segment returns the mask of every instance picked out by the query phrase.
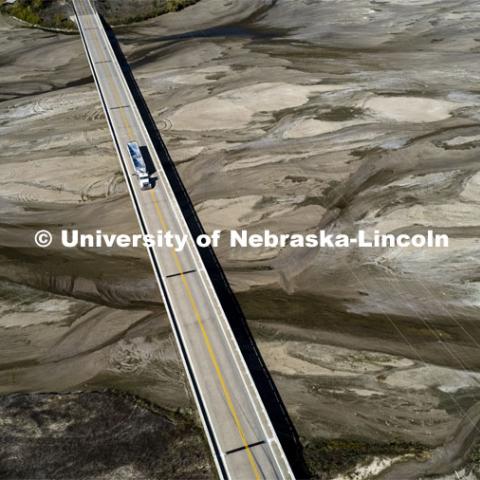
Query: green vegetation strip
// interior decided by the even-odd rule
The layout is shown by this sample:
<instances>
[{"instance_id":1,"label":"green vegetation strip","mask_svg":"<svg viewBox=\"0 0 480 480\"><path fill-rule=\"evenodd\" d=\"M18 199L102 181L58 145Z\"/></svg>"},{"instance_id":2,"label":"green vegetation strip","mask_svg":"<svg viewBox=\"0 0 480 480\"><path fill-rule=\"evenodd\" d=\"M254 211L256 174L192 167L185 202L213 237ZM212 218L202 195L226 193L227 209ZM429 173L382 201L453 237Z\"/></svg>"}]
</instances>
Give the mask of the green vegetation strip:
<instances>
[{"instance_id":1,"label":"green vegetation strip","mask_svg":"<svg viewBox=\"0 0 480 480\"><path fill-rule=\"evenodd\" d=\"M1 8L1 12L33 25L37 25L41 27L68 30L76 30L76 24L69 18L68 11L68 7L64 8L56 2L52 0L17 0L14 4L4 5ZM113 24L128 24L138 22L159 16L167 13L179 11L198 2L200 0L153 0L150 8L145 5L145 12L130 16L119 18L106 16L108 21Z\"/></svg>"},{"instance_id":2,"label":"green vegetation strip","mask_svg":"<svg viewBox=\"0 0 480 480\"><path fill-rule=\"evenodd\" d=\"M5 5L2 7L2 11L16 18L34 25L39 25L44 27L64 29L76 29L76 25L70 19L60 12L53 13L50 15L46 15L46 9L51 6L52 2L47 0L18 0L12 5Z\"/></svg>"}]
</instances>

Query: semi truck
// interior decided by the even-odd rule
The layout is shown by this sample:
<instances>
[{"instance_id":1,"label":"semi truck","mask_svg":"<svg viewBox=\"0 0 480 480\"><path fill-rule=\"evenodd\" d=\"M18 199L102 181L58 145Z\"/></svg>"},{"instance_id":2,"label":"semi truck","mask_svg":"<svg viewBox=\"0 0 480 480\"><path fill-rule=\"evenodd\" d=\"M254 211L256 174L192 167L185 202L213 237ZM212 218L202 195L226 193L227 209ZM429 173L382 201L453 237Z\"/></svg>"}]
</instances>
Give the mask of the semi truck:
<instances>
[{"instance_id":1,"label":"semi truck","mask_svg":"<svg viewBox=\"0 0 480 480\"><path fill-rule=\"evenodd\" d=\"M130 140L127 145L130 157L137 176L139 181L140 188L143 190L151 189L153 186L143 157L140 148L136 142Z\"/></svg>"}]
</instances>

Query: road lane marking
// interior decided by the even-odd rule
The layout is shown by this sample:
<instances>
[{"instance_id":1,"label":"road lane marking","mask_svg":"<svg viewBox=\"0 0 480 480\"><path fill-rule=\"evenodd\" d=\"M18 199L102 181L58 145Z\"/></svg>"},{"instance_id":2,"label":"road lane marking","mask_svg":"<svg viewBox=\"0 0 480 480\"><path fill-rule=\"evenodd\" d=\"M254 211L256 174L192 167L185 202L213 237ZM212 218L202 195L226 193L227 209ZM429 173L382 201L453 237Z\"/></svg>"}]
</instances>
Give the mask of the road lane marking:
<instances>
[{"instance_id":1,"label":"road lane marking","mask_svg":"<svg viewBox=\"0 0 480 480\"><path fill-rule=\"evenodd\" d=\"M120 94L116 86L113 81L113 74L115 73L113 70L113 65L111 61L107 61L110 74L106 76L107 82L109 83L110 89L115 98L117 104L121 104ZM126 130L130 141L134 140L133 135L133 131L128 120L125 115L124 108L121 106L117 107L109 108L111 110L118 108L124 127ZM103 49L98 49L100 40L98 37L98 28L97 28L93 37L95 43L99 52ZM101 52L105 55L105 51ZM103 59L106 61L106 57Z\"/></svg>"},{"instance_id":2,"label":"road lane marking","mask_svg":"<svg viewBox=\"0 0 480 480\"><path fill-rule=\"evenodd\" d=\"M239 449L245 449L251 466L256 479L261 479L260 474L255 460L248 444L229 391L219 365L210 340L207 333L197 305L185 276L187 272L183 272L182 266L177 254L175 251L169 250L180 272L181 273L175 274L180 276L186 293L197 321L200 327L205 344L219 381L226 401L244 446ZM156 212L164 230L169 230L155 196L153 189L151 193ZM120 114L124 127L127 131L128 135L132 137L133 132L129 122L121 106L108 109L112 110L116 108L120 108ZM113 95L119 100L119 93L113 81L113 75L107 76L107 80ZM105 50L99 47L98 28L91 28L91 30L96 30L92 37L97 47L99 53L105 54ZM110 63L109 69L111 74L116 73L112 71L112 62L105 59L95 63ZM254 447L257 443L251 445Z\"/></svg>"},{"instance_id":3,"label":"road lane marking","mask_svg":"<svg viewBox=\"0 0 480 480\"><path fill-rule=\"evenodd\" d=\"M193 311L198 324L201 330L205 344L219 381L226 401L240 436L248 457L251 466L256 480L261 479L258 468L247 441L228 389L221 371L209 337L207 333L197 305L185 276L182 271L182 266L177 254L174 250L169 250L180 272L180 276ZM162 212L159 206L153 190L150 191L157 215L164 230L169 230L167 225Z\"/></svg>"}]
</instances>

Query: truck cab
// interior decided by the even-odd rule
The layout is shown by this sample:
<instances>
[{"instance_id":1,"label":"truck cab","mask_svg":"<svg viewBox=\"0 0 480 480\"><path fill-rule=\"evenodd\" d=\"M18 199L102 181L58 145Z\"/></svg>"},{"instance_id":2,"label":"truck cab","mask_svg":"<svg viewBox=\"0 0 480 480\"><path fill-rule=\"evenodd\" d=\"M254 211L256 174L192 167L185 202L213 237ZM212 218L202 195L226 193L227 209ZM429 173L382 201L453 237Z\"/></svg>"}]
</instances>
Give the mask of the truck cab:
<instances>
[{"instance_id":1,"label":"truck cab","mask_svg":"<svg viewBox=\"0 0 480 480\"><path fill-rule=\"evenodd\" d=\"M143 190L147 190L152 188L152 185L150 179L148 175L144 176L139 176L139 180L140 188Z\"/></svg>"}]
</instances>

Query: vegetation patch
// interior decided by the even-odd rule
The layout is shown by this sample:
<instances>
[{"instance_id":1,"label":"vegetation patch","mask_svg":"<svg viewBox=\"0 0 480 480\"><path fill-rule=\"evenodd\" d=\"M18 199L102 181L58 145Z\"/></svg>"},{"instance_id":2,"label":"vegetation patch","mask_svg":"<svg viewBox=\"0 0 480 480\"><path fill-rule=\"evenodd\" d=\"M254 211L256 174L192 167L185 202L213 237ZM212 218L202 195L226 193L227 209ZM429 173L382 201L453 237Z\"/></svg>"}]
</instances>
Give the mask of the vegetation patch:
<instances>
[{"instance_id":1,"label":"vegetation patch","mask_svg":"<svg viewBox=\"0 0 480 480\"><path fill-rule=\"evenodd\" d=\"M64 7L52 0L17 0L14 4L2 6L2 11L10 15L33 25L39 25L44 27L53 28L66 29L71 30L76 29L76 25L69 17Z\"/></svg>"},{"instance_id":2,"label":"vegetation patch","mask_svg":"<svg viewBox=\"0 0 480 480\"><path fill-rule=\"evenodd\" d=\"M121 9L113 11L109 2L103 2L101 10L104 13L107 20L113 24L129 24L144 21L167 13L176 12L181 10L198 2L200 0L153 0L151 5L146 1L144 6L135 10L135 14L132 15Z\"/></svg>"},{"instance_id":3,"label":"vegetation patch","mask_svg":"<svg viewBox=\"0 0 480 480\"><path fill-rule=\"evenodd\" d=\"M181 10L186 7L192 5L198 1L199 0L167 0L165 8L166 8L167 12L172 12Z\"/></svg>"},{"instance_id":4,"label":"vegetation patch","mask_svg":"<svg viewBox=\"0 0 480 480\"><path fill-rule=\"evenodd\" d=\"M76 24L70 18L73 14L73 10L69 4L60 3L58 0L16 0L15 4L3 5L1 11L33 25L37 25L47 28L55 28L65 30L76 30ZM128 24L138 22L159 16L167 13L179 11L198 2L200 0L154 0L141 3L118 5L109 1L101 0L98 4L99 10L111 24Z\"/></svg>"},{"instance_id":5,"label":"vegetation patch","mask_svg":"<svg viewBox=\"0 0 480 480\"><path fill-rule=\"evenodd\" d=\"M309 469L313 474L315 478L331 478L337 474L352 469L361 462L367 462L377 456L392 457L400 455L412 454L419 456L425 453L425 448L419 444L404 442L376 443L364 442L358 440L342 439L322 440L324 439L316 439L305 444L304 453L304 457Z\"/></svg>"},{"instance_id":6,"label":"vegetation patch","mask_svg":"<svg viewBox=\"0 0 480 480\"><path fill-rule=\"evenodd\" d=\"M473 447L467 460L467 464L466 471L467 475L471 474L475 476L480 476L480 440L478 440Z\"/></svg>"},{"instance_id":7,"label":"vegetation patch","mask_svg":"<svg viewBox=\"0 0 480 480\"><path fill-rule=\"evenodd\" d=\"M213 478L212 466L209 462L208 447L199 428L187 416L163 412L149 403L131 395L105 390L86 392L29 394L25 393L0 396L0 413L2 420L0 424L0 470L2 478L22 479L75 479L98 478L160 479Z\"/></svg>"}]
</instances>

